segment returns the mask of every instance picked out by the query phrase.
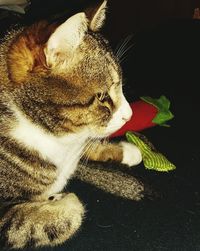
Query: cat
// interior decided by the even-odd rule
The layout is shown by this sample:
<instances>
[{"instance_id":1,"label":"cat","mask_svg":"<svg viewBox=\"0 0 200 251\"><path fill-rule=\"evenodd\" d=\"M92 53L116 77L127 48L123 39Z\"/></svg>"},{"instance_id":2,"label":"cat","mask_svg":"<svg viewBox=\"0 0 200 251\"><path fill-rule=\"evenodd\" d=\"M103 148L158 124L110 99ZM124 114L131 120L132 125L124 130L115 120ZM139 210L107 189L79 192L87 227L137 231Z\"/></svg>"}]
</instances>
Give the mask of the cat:
<instances>
[{"instance_id":1,"label":"cat","mask_svg":"<svg viewBox=\"0 0 200 251\"><path fill-rule=\"evenodd\" d=\"M90 160L99 161L105 161L112 160L130 166L139 164L142 158L139 149L135 146L126 142L114 143L105 143L99 140L108 136L121 127L132 117L132 111L122 91L122 72L117 59L110 48L108 42L99 32L105 20L107 2L103 1L93 11L76 13L61 24L50 24L44 21L38 22L30 26L11 30L0 45L0 115L0 200L5 206L0 221L0 238L1 248L22 248L31 247L54 246L62 243L71 237L80 227L84 214L84 206L75 194L62 191L77 169L80 160L85 153Z\"/></svg>"}]
</instances>

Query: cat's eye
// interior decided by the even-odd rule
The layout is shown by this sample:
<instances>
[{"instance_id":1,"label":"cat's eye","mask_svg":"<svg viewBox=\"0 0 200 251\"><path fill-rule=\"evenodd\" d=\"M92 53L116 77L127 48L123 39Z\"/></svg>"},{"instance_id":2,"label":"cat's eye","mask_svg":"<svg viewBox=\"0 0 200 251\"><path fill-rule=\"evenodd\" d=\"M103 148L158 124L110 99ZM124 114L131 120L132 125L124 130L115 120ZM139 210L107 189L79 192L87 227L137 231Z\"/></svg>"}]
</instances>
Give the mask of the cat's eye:
<instances>
[{"instance_id":1,"label":"cat's eye","mask_svg":"<svg viewBox=\"0 0 200 251\"><path fill-rule=\"evenodd\" d=\"M104 92L98 92L96 95L97 99L101 102L105 102L104 101L107 96L108 95Z\"/></svg>"}]
</instances>

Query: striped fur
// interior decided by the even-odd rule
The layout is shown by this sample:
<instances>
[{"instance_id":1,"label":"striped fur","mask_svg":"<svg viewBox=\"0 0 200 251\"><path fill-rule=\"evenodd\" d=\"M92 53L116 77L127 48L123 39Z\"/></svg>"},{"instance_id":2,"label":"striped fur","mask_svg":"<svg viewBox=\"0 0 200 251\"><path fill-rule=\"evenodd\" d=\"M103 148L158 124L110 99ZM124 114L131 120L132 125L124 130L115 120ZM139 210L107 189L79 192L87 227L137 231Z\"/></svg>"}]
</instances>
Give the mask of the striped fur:
<instances>
[{"instance_id":1,"label":"striped fur","mask_svg":"<svg viewBox=\"0 0 200 251\"><path fill-rule=\"evenodd\" d=\"M107 42L101 35L95 32L103 24L106 1L93 12L88 19L84 13L74 15L62 25L40 22L29 27L23 27L9 32L0 46L0 140L0 202L5 207L1 210L0 227L0 249L34 247L59 244L70 238L80 227L84 213L84 207L75 194L62 193L65 186L74 173L84 153L91 159L105 161L111 160L130 165L123 146L119 144L114 145L106 144L99 147L92 143L107 136L122 126L131 116L131 110L122 92L122 75L120 67ZM141 184L135 198L140 198ZM129 148L129 154L135 154L134 150Z\"/></svg>"}]
</instances>

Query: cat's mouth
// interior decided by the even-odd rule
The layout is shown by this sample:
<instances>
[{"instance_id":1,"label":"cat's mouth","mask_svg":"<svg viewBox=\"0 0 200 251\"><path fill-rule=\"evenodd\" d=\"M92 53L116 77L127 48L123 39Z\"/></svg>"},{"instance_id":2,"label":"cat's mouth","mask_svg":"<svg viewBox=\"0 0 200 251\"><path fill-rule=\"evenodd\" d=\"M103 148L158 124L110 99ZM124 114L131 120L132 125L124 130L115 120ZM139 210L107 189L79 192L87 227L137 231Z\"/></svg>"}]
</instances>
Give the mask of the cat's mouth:
<instances>
[{"instance_id":1,"label":"cat's mouth","mask_svg":"<svg viewBox=\"0 0 200 251\"><path fill-rule=\"evenodd\" d=\"M108 124L108 126L104 129L104 133L103 133L105 138L106 137L107 137L111 135L117 131L125 125L127 121L124 121L119 124L117 125Z\"/></svg>"},{"instance_id":2,"label":"cat's mouth","mask_svg":"<svg viewBox=\"0 0 200 251\"><path fill-rule=\"evenodd\" d=\"M122 119L117 118L116 120L116 117L111 120L108 124L105 130L106 137L109 136L117 131L121 128L131 119L132 115L132 112L131 115L126 119L124 119L120 118Z\"/></svg>"}]
</instances>

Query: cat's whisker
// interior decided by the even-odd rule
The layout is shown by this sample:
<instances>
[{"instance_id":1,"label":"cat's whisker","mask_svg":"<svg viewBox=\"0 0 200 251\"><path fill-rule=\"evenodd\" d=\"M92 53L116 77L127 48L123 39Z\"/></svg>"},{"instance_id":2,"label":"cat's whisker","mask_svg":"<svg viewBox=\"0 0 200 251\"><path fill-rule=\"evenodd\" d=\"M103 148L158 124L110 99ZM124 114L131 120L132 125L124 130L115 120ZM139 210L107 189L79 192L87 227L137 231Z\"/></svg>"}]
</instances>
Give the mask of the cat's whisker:
<instances>
[{"instance_id":1,"label":"cat's whisker","mask_svg":"<svg viewBox=\"0 0 200 251\"><path fill-rule=\"evenodd\" d=\"M121 54L126 47L128 43L127 42L124 46L123 45L121 49L120 47L120 49L116 54L116 56L119 60L121 56Z\"/></svg>"},{"instance_id":2,"label":"cat's whisker","mask_svg":"<svg viewBox=\"0 0 200 251\"><path fill-rule=\"evenodd\" d=\"M131 49L135 46L135 44L131 44L131 45L124 49L121 53L118 58L120 63L121 63L123 58L122 57Z\"/></svg>"},{"instance_id":3,"label":"cat's whisker","mask_svg":"<svg viewBox=\"0 0 200 251\"><path fill-rule=\"evenodd\" d=\"M81 157L85 156L85 154L88 150L89 149L92 142L92 139L89 139L85 147L84 148L84 149L81 154L80 158L83 158Z\"/></svg>"},{"instance_id":4,"label":"cat's whisker","mask_svg":"<svg viewBox=\"0 0 200 251\"><path fill-rule=\"evenodd\" d=\"M132 44L124 50L120 57L120 62L122 58L130 49L131 49L136 45L134 44Z\"/></svg>"},{"instance_id":5,"label":"cat's whisker","mask_svg":"<svg viewBox=\"0 0 200 251\"><path fill-rule=\"evenodd\" d=\"M121 45L117 46L116 50L114 52L117 58L119 58L119 57L121 53L132 38L133 36L134 35L131 35L127 36L124 40Z\"/></svg>"},{"instance_id":6,"label":"cat's whisker","mask_svg":"<svg viewBox=\"0 0 200 251\"><path fill-rule=\"evenodd\" d=\"M116 55L119 60L120 60L122 56L123 56L125 51L127 51L127 47L129 47L129 43L131 39L129 39L124 45L117 53L117 55Z\"/></svg>"},{"instance_id":7,"label":"cat's whisker","mask_svg":"<svg viewBox=\"0 0 200 251\"><path fill-rule=\"evenodd\" d=\"M129 41L124 41L122 44L115 53L116 57L119 58L119 54L120 55L122 50L124 49L128 42Z\"/></svg>"},{"instance_id":8,"label":"cat's whisker","mask_svg":"<svg viewBox=\"0 0 200 251\"><path fill-rule=\"evenodd\" d=\"M93 139L91 139L89 144L82 154L83 157L84 155L84 158L82 158L82 161L84 165L86 165L88 161L90 154L94 148L95 142L95 140Z\"/></svg>"},{"instance_id":9,"label":"cat's whisker","mask_svg":"<svg viewBox=\"0 0 200 251\"><path fill-rule=\"evenodd\" d=\"M86 142L86 146L85 146L83 151L82 154L83 155L87 152L93 142L93 138L89 138L87 144Z\"/></svg>"},{"instance_id":10,"label":"cat's whisker","mask_svg":"<svg viewBox=\"0 0 200 251\"><path fill-rule=\"evenodd\" d=\"M128 57L127 54L126 56L121 59L120 59L119 63L121 64L125 62Z\"/></svg>"}]
</instances>

